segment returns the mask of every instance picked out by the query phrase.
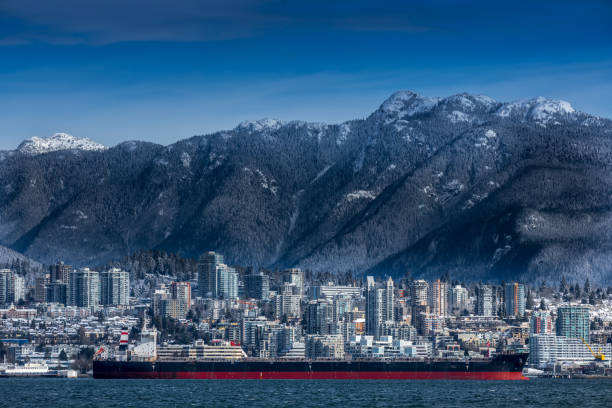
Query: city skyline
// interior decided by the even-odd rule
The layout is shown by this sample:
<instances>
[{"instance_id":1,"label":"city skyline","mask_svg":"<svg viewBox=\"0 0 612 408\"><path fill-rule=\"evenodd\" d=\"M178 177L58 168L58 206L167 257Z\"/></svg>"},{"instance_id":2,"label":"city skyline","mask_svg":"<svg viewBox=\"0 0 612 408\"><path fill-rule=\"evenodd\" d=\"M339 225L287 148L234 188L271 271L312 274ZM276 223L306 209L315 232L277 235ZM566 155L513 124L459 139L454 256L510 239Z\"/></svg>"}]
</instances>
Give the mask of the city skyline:
<instances>
[{"instance_id":1,"label":"city skyline","mask_svg":"<svg viewBox=\"0 0 612 408\"><path fill-rule=\"evenodd\" d=\"M569 286L563 276L559 282L541 282L538 287L508 281L502 284L471 283L464 285L452 280L448 273L435 280L412 279L409 274L395 282L390 278L368 276L363 279L353 278L343 283L338 275L332 279L295 268L256 272L250 268L236 267L236 279L229 281L214 276L228 271L223 254L207 251L199 258L197 270L207 276L202 280L194 273L180 281L173 275L148 274L148 290L144 290L135 270L128 272L116 267L94 271L87 268L75 269L61 262L48 266L48 273L36 278L33 286L12 284L23 272L1 269L0 292L0 333L3 337L0 353L9 356L9 362L0 366L0 372L11 377L14 370L30 370L28 375L60 376L69 372L49 370L47 365L53 358L48 353L55 353L58 366L78 368L83 373L93 362L70 360L66 351L78 353L99 348L93 360L95 378L122 378L131 364L142 364L157 357L161 376L172 375L174 368L163 369L165 362L200 365L202 372L189 374L187 378L225 378L217 371L204 368L207 360L228 359L250 370L262 358L280 369L284 357L293 361L334 360L338 363L381 360L380 364L405 379L418 379L420 374L400 365L432 358L439 359L442 372L452 372L452 363L465 358L489 360L487 369L501 370L498 377L493 375L487 379L522 379L520 367L507 372L495 365L498 358L518 359L530 356L528 374L533 375L552 375L549 370L569 366L578 374L593 369L594 361L604 373L608 365L612 288L592 287L589 281ZM192 298L192 285L202 282L207 289L212 279L220 289L215 293L209 289ZM355 378L389 378L370 372L359 377L360 368L356 366L347 370ZM48 341L55 345L45 354L32 352L34 344L43 349ZM251 378L252 372L239 372L235 378ZM33 366L17 365L30 360L41 361ZM55 328L70 323L70 332ZM278 375L266 369L257 375Z\"/></svg>"}]
</instances>

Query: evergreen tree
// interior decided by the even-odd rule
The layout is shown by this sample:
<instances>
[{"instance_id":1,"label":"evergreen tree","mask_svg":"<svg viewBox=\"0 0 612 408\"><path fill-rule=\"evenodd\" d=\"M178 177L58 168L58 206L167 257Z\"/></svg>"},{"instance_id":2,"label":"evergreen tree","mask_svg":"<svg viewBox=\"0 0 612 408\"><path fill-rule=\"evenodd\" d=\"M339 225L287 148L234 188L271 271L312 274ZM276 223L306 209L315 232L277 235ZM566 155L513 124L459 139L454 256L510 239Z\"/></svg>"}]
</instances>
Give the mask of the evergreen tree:
<instances>
[{"instance_id":1,"label":"evergreen tree","mask_svg":"<svg viewBox=\"0 0 612 408\"><path fill-rule=\"evenodd\" d=\"M563 274L561 279L560 286L560 290L563 294L567 294L568 292L568 285L566 279L564 275Z\"/></svg>"},{"instance_id":2,"label":"evergreen tree","mask_svg":"<svg viewBox=\"0 0 612 408\"><path fill-rule=\"evenodd\" d=\"M574 287L574 295L576 299L579 299L581 296L581 289L578 283L576 283Z\"/></svg>"},{"instance_id":3,"label":"evergreen tree","mask_svg":"<svg viewBox=\"0 0 612 408\"><path fill-rule=\"evenodd\" d=\"M525 308L529 310L533 310L535 306L534 302L533 295L532 291L529 289L528 288L527 295Z\"/></svg>"}]
</instances>

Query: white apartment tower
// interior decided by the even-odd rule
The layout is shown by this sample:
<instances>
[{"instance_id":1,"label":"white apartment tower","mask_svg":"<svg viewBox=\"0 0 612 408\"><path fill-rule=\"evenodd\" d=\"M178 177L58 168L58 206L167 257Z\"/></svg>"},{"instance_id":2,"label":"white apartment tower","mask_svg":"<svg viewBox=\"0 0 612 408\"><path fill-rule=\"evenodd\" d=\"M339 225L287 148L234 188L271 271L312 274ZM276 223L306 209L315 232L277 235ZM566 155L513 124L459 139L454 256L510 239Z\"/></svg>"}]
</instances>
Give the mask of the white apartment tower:
<instances>
[{"instance_id":1,"label":"white apartment tower","mask_svg":"<svg viewBox=\"0 0 612 408\"><path fill-rule=\"evenodd\" d=\"M198 262L198 284L200 296L205 298L222 299L238 299L238 274L235 269L228 266L223 262L223 255L210 251L201 255Z\"/></svg>"},{"instance_id":2,"label":"white apartment tower","mask_svg":"<svg viewBox=\"0 0 612 408\"><path fill-rule=\"evenodd\" d=\"M129 296L130 284L129 273L117 268L113 268L108 271L102 272L100 275L100 300L102 305L129 305Z\"/></svg>"},{"instance_id":3,"label":"white apartment tower","mask_svg":"<svg viewBox=\"0 0 612 408\"><path fill-rule=\"evenodd\" d=\"M377 288L374 277L368 275L366 290L366 334L374 336L378 336L380 327L387 321L394 321L394 284L391 278L386 281L383 288Z\"/></svg>"},{"instance_id":4,"label":"white apartment tower","mask_svg":"<svg viewBox=\"0 0 612 408\"><path fill-rule=\"evenodd\" d=\"M79 270L73 271L70 275L69 292L70 290L70 304L79 307L88 307L100 305L100 282L99 273L88 268L84 268Z\"/></svg>"}]
</instances>

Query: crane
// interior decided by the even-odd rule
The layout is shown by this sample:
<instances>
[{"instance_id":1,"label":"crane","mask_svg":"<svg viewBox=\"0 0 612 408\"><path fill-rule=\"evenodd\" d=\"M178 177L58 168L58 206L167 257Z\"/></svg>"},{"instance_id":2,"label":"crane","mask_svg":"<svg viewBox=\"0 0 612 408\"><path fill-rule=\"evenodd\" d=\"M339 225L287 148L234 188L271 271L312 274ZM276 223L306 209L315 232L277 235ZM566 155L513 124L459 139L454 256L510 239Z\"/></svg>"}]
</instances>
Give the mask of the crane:
<instances>
[{"instance_id":1,"label":"crane","mask_svg":"<svg viewBox=\"0 0 612 408\"><path fill-rule=\"evenodd\" d=\"M585 340L584 338L581 338L582 342L584 343L595 359L595 360L600 361L605 361L605 355L601 352L601 348L599 348L597 353L593 351L593 350L590 346Z\"/></svg>"}]
</instances>

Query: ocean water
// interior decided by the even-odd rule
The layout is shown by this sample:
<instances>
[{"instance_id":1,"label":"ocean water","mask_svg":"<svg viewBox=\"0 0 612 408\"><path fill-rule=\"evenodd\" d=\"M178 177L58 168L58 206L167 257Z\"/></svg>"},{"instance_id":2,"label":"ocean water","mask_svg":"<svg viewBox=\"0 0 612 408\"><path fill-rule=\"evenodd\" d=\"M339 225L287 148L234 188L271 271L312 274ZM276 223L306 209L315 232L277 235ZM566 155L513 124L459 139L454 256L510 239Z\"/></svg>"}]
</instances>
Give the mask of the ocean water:
<instances>
[{"instance_id":1,"label":"ocean water","mask_svg":"<svg viewBox=\"0 0 612 408\"><path fill-rule=\"evenodd\" d=\"M612 380L558 380L548 379L512 382L478 381L352 381L256 380L234 381L178 380L117 380L21 378L0 378L0 406L13 408L52 407L145 407L149 408L162 407L340 407L344 408L359 407L514 407L612 407Z\"/></svg>"}]
</instances>

